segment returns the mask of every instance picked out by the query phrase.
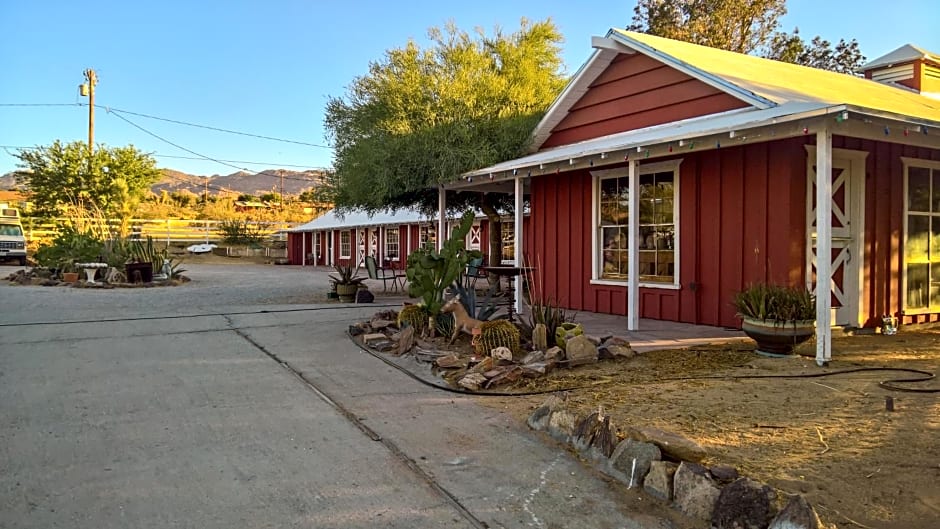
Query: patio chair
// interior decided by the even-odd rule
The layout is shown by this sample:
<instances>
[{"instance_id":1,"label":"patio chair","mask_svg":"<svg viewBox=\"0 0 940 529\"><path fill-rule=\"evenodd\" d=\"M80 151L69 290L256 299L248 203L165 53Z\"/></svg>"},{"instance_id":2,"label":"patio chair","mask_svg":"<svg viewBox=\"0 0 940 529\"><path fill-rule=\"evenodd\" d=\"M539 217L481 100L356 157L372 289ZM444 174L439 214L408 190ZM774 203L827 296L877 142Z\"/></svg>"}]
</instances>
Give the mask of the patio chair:
<instances>
[{"instance_id":1,"label":"patio chair","mask_svg":"<svg viewBox=\"0 0 940 529\"><path fill-rule=\"evenodd\" d=\"M475 284L478 279L487 277L486 271L482 268L483 258L479 257L480 258L473 258L468 262L465 273L465 288L471 289L475 289Z\"/></svg>"},{"instance_id":2,"label":"patio chair","mask_svg":"<svg viewBox=\"0 0 940 529\"><path fill-rule=\"evenodd\" d=\"M365 260L368 276L370 279L382 281L383 285L383 291L387 291L387 285L390 280L394 290L398 292L399 282L400 278L403 287L404 274L392 268L378 265L376 259L372 256L366 256Z\"/></svg>"}]
</instances>

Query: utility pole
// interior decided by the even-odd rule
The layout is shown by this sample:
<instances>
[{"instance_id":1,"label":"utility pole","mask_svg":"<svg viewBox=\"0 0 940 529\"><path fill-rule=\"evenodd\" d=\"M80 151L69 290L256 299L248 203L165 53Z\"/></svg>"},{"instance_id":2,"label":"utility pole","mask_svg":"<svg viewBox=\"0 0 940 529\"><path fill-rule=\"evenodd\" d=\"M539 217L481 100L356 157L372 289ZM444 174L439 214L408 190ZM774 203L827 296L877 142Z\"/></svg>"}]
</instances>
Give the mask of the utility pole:
<instances>
[{"instance_id":1,"label":"utility pole","mask_svg":"<svg viewBox=\"0 0 940 529\"><path fill-rule=\"evenodd\" d=\"M279 208L282 209L284 208L284 176L283 172L280 172L280 189Z\"/></svg>"},{"instance_id":2,"label":"utility pole","mask_svg":"<svg viewBox=\"0 0 940 529\"><path fill-rule=\"evenodd\" d=\"M97 76L94 70L89 68L83 72L87 83L80 85L80 92L83 96L87 95L89 99L88 137L89 150L89 154L92 154L94 147L94 111L95 107L94 96L95 85L97 84Z\"/></svg>"}]
</instances>

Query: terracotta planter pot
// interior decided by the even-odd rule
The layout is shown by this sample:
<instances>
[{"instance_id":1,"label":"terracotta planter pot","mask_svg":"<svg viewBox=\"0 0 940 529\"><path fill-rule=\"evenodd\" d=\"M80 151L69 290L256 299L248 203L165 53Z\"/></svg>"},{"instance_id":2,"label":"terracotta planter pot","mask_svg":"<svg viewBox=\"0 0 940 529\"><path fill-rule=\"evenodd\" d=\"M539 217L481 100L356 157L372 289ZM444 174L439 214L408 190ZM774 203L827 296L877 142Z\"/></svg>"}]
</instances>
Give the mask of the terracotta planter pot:
<instances>
[{"instance_id":1,"label":"terracotta planter pot","mask_svg":"<svg viewBox=\"0 0 940 529\"><path fill-rule=\"evenodd\" d=\"M76 272L62 272L62 281L69 283L76 283L78 280L79 274Z\"/></svg>"},{"instance_id":2,"label":"terracotta planter pot","mask_svg":"<svg viewBox=\"0 0 940 529\"><path fill-rule=\"evenodd\" d=\"M748 318L743 318L742 329L749 337L757 342L756 352L770 356L786 356L792 354L795 347L805 342L815 334L815 320L806 320L784 323L778 323L772 320L763 320Z\"/></svg>"}]
</instances>

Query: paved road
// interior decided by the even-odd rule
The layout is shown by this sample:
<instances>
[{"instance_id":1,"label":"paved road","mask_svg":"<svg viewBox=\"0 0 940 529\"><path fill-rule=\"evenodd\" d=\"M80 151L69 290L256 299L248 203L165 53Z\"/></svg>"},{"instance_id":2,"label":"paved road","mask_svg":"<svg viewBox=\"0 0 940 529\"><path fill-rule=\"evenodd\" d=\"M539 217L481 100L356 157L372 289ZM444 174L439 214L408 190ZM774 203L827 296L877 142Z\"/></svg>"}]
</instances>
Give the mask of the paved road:
<instances>
[{"instance_id":1,"label":"paved road","mask_svg":"<svg viewBox=\"0 0 940 529\"><path fill-rule=\"evenodd\" d=\"M621 488L607 482L509 417L468 398L427 388L355 348L342 333L348 323L373 312L375 307L302 304L323 296L326 275L284 266L191 266L192 282L184 287L104 291L0 285L0 528L314 527L319 528L412 527L667 528L673 525L653 515L624 513Z\"/></svg>"}]
</instances>

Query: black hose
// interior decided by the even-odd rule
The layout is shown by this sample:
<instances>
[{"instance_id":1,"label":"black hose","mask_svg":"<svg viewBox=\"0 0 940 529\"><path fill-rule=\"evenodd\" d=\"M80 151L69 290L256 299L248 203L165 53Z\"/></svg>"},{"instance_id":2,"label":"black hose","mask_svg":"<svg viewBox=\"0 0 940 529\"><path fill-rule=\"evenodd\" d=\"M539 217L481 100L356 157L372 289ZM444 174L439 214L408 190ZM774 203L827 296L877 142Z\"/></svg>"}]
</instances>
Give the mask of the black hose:
<instances>
[{"instance_id":1,"label":"black hose","mask_svg":"<svg viewBox=\"0 0 940 529\"><path fill-rule=\"evenodd\" d=\"M909 368L871 367L862 367L819 373L792 375L781 374L765 375L718 375L662 378L657 381L740 379L793 378L818 378L857 372L878 371L890 371L912 373L923 376L914 378L885 380L878 383L881 388L894 391L924 393L940 393L940 388L907 388L894 385L900 383L908 383L929 381L935 378L935 374L927 371ZM533 391L517 392L476 392L432 383L416 375L407 369L372 351L358 342L347 331L347 335L358 348L394 368L406 374L415 380L430 387L459 394L482 396L529 396L584 389L611 382L603 381L594 384Z\"/></svg>"}]
</instances>

